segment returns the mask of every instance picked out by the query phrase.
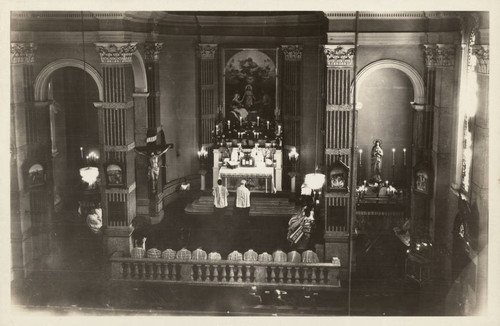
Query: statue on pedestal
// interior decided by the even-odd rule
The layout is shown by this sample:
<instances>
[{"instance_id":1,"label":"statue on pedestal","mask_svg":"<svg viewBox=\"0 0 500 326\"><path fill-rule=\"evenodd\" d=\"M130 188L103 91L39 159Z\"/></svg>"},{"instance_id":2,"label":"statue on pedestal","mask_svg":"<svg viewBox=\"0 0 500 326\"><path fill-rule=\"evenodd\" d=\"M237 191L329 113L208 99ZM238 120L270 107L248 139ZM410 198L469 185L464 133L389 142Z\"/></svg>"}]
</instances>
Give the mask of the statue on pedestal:
<instances>
[{"instance_id":1,"label":"statue on pedestal","mask_svg":"<svg viewBox=\"0 0 500 326\"><path fill-rule=\"evenodd\" d=\"M371 171L372 169L371 181L376 182L378 183L382 181L381 175L382 167L382 158L384 154L382 149L380 145L381 145L382 141L380 139L376 139L374 142L374 146L372 147L371 154Z\"/></svg>"}]
</instances>

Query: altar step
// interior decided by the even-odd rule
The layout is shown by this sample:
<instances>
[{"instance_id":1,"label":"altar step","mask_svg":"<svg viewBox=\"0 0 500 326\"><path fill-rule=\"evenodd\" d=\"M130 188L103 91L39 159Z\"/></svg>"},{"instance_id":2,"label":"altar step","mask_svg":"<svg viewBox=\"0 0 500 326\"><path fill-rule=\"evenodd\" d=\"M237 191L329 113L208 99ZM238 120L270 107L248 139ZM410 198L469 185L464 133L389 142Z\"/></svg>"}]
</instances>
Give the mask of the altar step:
<instances>
[{"instance_id":1,"label":"altar step","mask_svg":"<svg viewBox=\"0 0 500 326\"><path fill-rule=\"evenodd\" d=\"M253 196L251 200L250 216L290 216L297 213L300 209L292 202L287 198L275 196L271 197L267 197ZM191 215L208 215L213 214L213 197L203 195L185 207L185 213ZM228 201L228 206L226 211L226 215L233 215L233 210L235 198L234 196L229 196Z\"/></svg>"}]
</instances>

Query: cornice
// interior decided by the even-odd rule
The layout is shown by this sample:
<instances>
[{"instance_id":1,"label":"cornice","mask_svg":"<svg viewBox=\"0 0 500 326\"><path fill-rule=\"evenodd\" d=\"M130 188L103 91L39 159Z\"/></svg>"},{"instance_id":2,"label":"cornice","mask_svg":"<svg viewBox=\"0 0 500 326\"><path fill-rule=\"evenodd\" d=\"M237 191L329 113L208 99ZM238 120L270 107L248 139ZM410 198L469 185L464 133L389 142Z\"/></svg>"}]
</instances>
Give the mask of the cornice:
<instances>
[{"instance_id":1,"label":"cornice","mask_svg":"<svg viewBox=\"0 0 500 326\"><path fill-rule=\"evenodd\" d=\"M461 37L459 32L445 32L435 33L413 32L376 32L372 33L368 32L362 32L358 34L358 44L361 45L373 46L384 45L419 45L425 43L429 39L437 40L437 42L446 43L454 43L459 44ZM329 32L327 35L327 42L330 44L345 44L354 43L355 37L355 32Z\"/></svg>"},{"instance_id":2,"label":"cornice","mask_svg":"<svg viewBox=\"0 0 500 326\"><path fill-rule=\"evenodd\" d=\"M456 18L460 15L457 13L449 11L390 11L376 12L362 11L358 13L360 19L416 19L439 18ZM326 17L331 20L340 19L355 19L356 15L356 11L326 11L325 14Z\"/></svg>"}]
</instances>

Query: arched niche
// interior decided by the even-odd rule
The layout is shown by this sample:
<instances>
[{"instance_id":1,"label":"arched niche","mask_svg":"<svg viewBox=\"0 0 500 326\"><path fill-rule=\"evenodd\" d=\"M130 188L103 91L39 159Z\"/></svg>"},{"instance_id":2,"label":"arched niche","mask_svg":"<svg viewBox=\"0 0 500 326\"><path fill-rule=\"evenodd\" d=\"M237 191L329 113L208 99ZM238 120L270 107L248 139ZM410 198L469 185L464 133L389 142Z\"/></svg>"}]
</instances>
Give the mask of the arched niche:
<instances>
[{"instance_id":1,"label":"arched niche","mask_svg":"<svg viewBox=\"0 0 500 326\"><path fill-rule=\"evenodd\" d=\"M98 89L99 95L99 100L103 102L103 81L101 76L97 70L89 64L77 59L60 59L50 63L43 68L36 78L35 83L35 101L47 101L48 89L47 85L50 79L51 74L55 71L62 68L67 67L75 67L81 69L85 71L92 77L96 84Z\"/></svg>"},{"instance_id":2,"label":"arched niche","mask_svg":"<svg viewBox=\"0 0 500 326\"><path fill-rule=\"evenodd\" d=\"M367 76L376 71L382 69L391 68L399 70L406 74L410 80L413 87L414 94L414 98L413 102L420 104L425 104L425 91L424 84L423 80L418 71L408 64L404 62L396 60L390 59L385 59L376 61L367 65L357 74L355 82L358 89L363 83ZM351 103L354 103L353 99L354 81L351 87Z\"/></svg>"}]
</instances>

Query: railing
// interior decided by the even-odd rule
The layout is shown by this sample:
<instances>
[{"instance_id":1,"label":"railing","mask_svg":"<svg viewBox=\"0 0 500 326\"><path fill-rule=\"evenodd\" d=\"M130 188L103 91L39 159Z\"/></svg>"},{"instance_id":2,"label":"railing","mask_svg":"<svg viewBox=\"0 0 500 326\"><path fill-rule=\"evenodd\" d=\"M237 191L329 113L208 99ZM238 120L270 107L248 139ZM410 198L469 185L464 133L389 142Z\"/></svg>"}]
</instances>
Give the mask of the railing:
<instances>
[{"instance_id":1,"label":"railing","mask_svg":"<svg viewBox=\"0 0 500 326\"><path fill-rule=\"evenodd\" d=\"M244 286L253 285L266 286L295 287L336 288L340 287L339 271L341 266L330 263L302 263L280 262L236 261L222 260L218 261L208 260L172 260L147 258L139 259L124 257L122 253L116 253L110 258L111 266L111 279L121 281L147 281L167 283L181 283L198 285L235 286Z\"/></svg>"}]
</instances>

